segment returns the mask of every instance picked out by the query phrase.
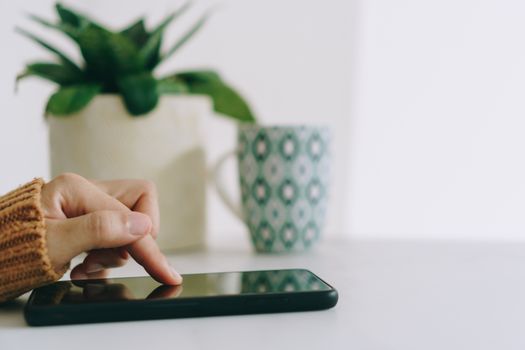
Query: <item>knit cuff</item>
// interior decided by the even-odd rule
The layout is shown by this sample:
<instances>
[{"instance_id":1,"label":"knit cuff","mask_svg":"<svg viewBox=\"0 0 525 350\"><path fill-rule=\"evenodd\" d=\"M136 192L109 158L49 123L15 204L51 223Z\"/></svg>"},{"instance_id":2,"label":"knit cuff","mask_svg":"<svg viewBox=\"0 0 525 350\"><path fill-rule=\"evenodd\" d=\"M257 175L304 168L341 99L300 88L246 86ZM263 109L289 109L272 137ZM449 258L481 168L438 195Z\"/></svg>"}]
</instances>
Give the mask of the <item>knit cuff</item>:
<instances>
[{"instance_id":1,"label":"knit cuff","mask_svg":"<svg viewBox=\"0 0 525 350\"><path fill-rule=\"evenodd\" d=\"M0 197L0 302L14 298L32 289L57 280L67 271L68 265L61 271L54 271L47 253L45 220L41 206L41 189L45 182L41 179L36 179Z\"/></svg>"}]
</instances>

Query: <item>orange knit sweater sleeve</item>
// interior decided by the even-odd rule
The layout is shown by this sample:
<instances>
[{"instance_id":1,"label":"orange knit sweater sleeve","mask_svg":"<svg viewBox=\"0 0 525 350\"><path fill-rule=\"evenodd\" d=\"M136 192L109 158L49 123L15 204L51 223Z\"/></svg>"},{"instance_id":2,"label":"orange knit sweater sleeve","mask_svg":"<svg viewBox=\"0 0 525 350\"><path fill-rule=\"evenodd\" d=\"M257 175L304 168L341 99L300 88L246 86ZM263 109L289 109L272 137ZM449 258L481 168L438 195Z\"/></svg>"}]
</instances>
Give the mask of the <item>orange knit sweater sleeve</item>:
<instances>
[{"instance_id":1,"label":"orange knit sweater sleeve","mask_svg":"<svg viewBox=\"0 0 525 350\"><path fill-rule=\"evenodd\" d=\"M65 271L57 271L53 269L47 254L45 222L40 200L41 189L44 184L43 179L36 179L0 197L0 302L14 298L32 289L57 280L62 276Z\"/></svg>"}]
</instances>

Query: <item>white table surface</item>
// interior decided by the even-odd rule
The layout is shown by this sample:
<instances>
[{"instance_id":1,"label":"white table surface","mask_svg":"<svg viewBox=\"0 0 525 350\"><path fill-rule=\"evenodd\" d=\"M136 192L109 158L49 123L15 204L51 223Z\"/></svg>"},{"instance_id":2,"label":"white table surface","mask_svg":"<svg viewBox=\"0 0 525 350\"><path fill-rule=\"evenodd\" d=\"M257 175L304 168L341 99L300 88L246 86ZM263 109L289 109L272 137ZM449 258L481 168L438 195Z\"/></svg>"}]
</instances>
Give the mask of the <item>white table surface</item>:
<instances>
[{"instance_id":1,"label":"white table surface","mask_svg":"<svg viewBox=\"0 0 525 350\"><path fill-rule=\"evenodd\" d=\"M114 346L120 349L378 349L428 350L475 349L525 349L525 244L512 243L467 243L400 241L324 241L312 253L289 255L255 255L245 243L232 248L225 244L212 247L206 251L180 254L169 258L182 273L298 267L311 269L338 289L340 296L338 305L332 309L323 311L277 314L214 317L31 328L25 324L22 313L25 298L0 307L0 349L110 349ZM143 275L142 270L133 263L114 271L113 276Z\"/></svg>"}]
</instances>

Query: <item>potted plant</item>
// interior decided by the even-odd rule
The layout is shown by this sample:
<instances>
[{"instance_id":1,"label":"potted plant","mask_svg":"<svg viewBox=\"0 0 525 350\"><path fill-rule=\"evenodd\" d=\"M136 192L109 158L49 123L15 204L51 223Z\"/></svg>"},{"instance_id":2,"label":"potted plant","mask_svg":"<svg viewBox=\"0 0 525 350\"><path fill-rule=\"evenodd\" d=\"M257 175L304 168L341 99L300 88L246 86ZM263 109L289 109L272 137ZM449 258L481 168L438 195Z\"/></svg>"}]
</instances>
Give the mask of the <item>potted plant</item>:
<instances>
[{"instance_id":1,"label":"potted plant","mask_svg":"<svg viewBox=\"0 0 525 350\"><path fill-rule=\"evenodd\" d=\"M142 18L120 31L113 31L82 14L60 4L55 6L59 21L52 22L35 15L29 16L33 20L65 35L78 45L84 62L80 65L56 47L30 32L17 28L18 32L50 51L57 59L52 62L37 62L28 64L16 81L33 75L58 84L58 90L49 97L45 112L49 126L51 165L52 176L69 171L91 178L105 179L118 178L147 178L157 183L161 212L161 231L158 239L162 248L168 250L198 245L204 242L205 226L205 196L206 178L204 144L201 130L203 118L210 114L211 110L239 121L250 122L256 120L244 99L215 72L210 70L180 72L162 77L155 76L156 68L171 57L203 26L209 16L205 14L176 42L166 50L162 49L164 30L190 8L190 3L186 3L152 29L148 30Z\"/></svg>"}]
</instances>

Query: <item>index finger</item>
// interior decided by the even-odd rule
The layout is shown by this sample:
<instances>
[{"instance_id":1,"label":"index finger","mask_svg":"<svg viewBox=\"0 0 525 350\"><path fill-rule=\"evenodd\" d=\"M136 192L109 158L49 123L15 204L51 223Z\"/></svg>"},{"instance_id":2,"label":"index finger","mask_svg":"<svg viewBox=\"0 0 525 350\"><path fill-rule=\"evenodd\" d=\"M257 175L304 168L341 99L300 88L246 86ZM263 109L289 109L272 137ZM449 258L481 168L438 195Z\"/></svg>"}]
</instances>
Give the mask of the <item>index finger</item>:
<instances>
[{"instance_id":1,"label":"index finger","mask_svg":"<svg viewBox=\"0 0 525 350\"><path fill-rule=\"evenodd\" d=\"M127 246L128 251L135 261L142 265L149 274L158 282L171 285L178 285L182 283L182 278L169 264L167 260L160 250L154 239L151 235L147 235L137 241Z\"/></svg>"}]
</instances>

